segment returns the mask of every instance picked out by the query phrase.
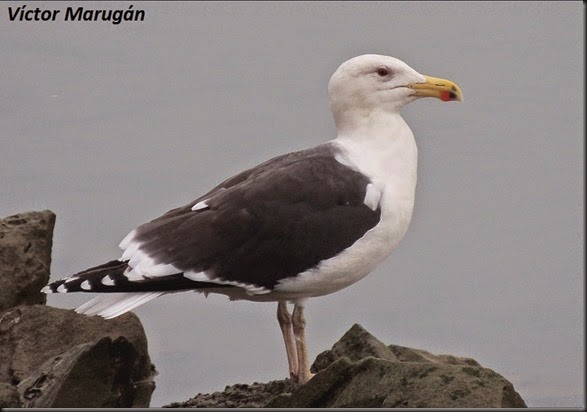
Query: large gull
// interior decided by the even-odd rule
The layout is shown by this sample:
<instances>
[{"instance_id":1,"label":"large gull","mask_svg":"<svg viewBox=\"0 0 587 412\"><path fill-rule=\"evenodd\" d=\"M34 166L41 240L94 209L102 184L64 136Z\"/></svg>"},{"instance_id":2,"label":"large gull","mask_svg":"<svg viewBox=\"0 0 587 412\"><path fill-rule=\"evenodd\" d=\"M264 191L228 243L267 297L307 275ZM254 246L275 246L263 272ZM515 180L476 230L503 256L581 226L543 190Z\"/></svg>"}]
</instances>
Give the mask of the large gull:
<instances>
[{"instance_id":1,"label":"large gull","mask_svg":"<svg viewBox=\"0 0 587 412\"><path fill-rule=\"evenodd\" d=\"M445 101L462 101L461 89L451 81L422 75L397 58L369 53L345 61L332 75L328 87L330 106L337 130L336 138L309 149L278 156L229 178L198 198L132 230L121 242L122 257L51 283L42 289L45 293L94 292L102 293L76 309L78 313L114 318L164 294L186 291L225 294L232 300L276 301L278 321L284 338L290 375L294 381L305 383L311 378L305 333L304 307L307 299L336 292L358 281L374 270L398 244L407 231L412 216L417 176L417 148L412 131L400 115L400 110L407 104L421 97L435 97ZM288 301L294 305L292 313L287 307Z\"/></svg>"}]
</instances>

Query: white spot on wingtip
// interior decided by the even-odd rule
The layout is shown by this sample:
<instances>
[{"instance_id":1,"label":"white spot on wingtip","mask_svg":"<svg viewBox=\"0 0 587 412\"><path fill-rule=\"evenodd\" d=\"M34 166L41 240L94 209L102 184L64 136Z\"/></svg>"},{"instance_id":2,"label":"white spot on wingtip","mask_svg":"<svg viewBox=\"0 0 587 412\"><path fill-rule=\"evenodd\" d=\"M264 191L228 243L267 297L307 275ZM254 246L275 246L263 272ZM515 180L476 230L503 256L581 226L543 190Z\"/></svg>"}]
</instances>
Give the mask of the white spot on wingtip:
<instances>
[{"instance_id":1,"label":"white spot on wingtip","mask_svg":"<svg viewBox=\"0 0 587 412\"><path fill-rule=\"evenodd\" d=\"M81 283L80 287L84 290L91 290L91 286L88 280L85 280L85 281Z\"/></svg>"},{"instance_id":2,"label":"white spot on wingtip","mask_svg":"<svg viewBox=\"0 0 587 412\"><path fill-rule=\"evenodd\" d=\"M50 286L46 285L48 286L44 286L41 290L42 293L49 294L53 293L53 291L50 287Z\"/></svg>"},{"instance_id":3,"label":"white spot on wingtip","mask_svg":"<svg viewBox=\"0 0 587 412\"><path fill-rule=\"evenodd\" d=\"M114 286L114 280L109 276L111 275L108 275L103 278L102 277L101 283L106 286Z\"/></svg>"},{"instance_id":4,"label":"white spot on wingtip","mask_svg":"<svg viewBox=\"0 0 587 412\"><path fill-rule=\"evenodd\" d=\"M192 211L196 211L201 210L208 208L208 205L206 204L206 200L196 203L191 209Z\"/></svg>"},{"instance_id":5,"label":"white spot on wingtip","mask_svg":"<svg viewBox=\"0 0 587 412\"><path fill-rule=\"evenodd\" d=\"M66 288L65 284L61 284L57 289L56 291L59 293L66 293L68 292L67 290L67 286Z\"/></svg>"}]
</instances>

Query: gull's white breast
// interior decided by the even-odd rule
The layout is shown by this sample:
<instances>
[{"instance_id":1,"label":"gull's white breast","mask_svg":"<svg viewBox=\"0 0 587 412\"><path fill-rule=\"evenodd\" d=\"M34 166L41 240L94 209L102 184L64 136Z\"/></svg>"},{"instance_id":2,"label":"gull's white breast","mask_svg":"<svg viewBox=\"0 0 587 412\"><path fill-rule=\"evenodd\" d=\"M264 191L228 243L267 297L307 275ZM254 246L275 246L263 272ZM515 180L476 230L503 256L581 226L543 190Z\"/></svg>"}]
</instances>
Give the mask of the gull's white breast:
<instances>
[{"instance_id":1,"label":"gull's white breast","mask_svg":"<svg viewBox=\"0 0 587 412\"><path fill-rule=\"evenodd\" d=\"M352 245L334 257L323 261L316 267L302 273L295 277L282 280L270 295L294 299L318 296L329 294L353 284L374 270L393 250L399 243L407 231L412 215L417 175L417 147L411 130L399 115L397 120L391 125L380 132L362 139L355 136L343 136L331 141L341 149L341 154L337 157L338 161L366 175L376 190L380 191L381 218L378 224L367 232ZM370 193L369 198L375 197Z\"/></svg>"}]
</instances>

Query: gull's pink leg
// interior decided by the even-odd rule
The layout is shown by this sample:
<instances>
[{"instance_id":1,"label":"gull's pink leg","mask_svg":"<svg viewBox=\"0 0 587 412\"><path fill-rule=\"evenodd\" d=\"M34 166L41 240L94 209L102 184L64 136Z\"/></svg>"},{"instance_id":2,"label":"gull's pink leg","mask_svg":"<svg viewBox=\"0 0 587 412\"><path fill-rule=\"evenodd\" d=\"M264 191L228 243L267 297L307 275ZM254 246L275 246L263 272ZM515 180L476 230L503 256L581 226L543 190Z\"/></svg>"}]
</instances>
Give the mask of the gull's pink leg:
<instances>
[{"instance_id":1,"label":"gull's pink leg","mask_svg":"<svg viewBox=\"0 0 587 412\"><path fill-rule=\"evenodd\" d=\"M313 376L313 375L310 371L310 368L307 347L305 336L305 328L306 324L303 311L304 311L304 301L297 301L294 305L294 309L292 315L292 321L293 331L296 343L298 363L298 379L299 383L303 384L310 380Z\"/></svg>"},{"instance_id":2,"label":"gull's pink leg","mask_svg":"<svg viewBox=\"0 0 587 412\"><path fill-rule=\"evenodd\" d=\"M281 330L285 344L290 378L296 382L298 379L298 356L292 323L292 317L287 308L287 303L283 301L278 302L277 317Z\"/></svg>"}]
</instances>

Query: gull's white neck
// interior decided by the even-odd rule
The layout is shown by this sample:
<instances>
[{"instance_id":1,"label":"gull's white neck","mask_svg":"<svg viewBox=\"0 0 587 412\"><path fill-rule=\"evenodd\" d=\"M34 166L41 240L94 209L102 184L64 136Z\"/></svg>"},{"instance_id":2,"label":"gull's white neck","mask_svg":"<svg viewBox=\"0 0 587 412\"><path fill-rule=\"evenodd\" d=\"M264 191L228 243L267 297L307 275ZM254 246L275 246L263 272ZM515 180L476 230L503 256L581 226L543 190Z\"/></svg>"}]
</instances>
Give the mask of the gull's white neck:
<instances>
[{"instance_id":1,"label":"gull's white neck","mask_svg":"<svg viewBox=\"0 0 587 412\"><path fill-rule=\"evenodd\" d=\"M417 147L412 131L398 112L373 112L365 116L354 116L351 121L343 122L337 122L338 130L338 136L332 142L342 149L343 155L339 161L345 162L370 177L374 184L383 190L388 188L390 184L400 185L402 195L413 199L417 176Z\"/></svg>"}]
</instances>

